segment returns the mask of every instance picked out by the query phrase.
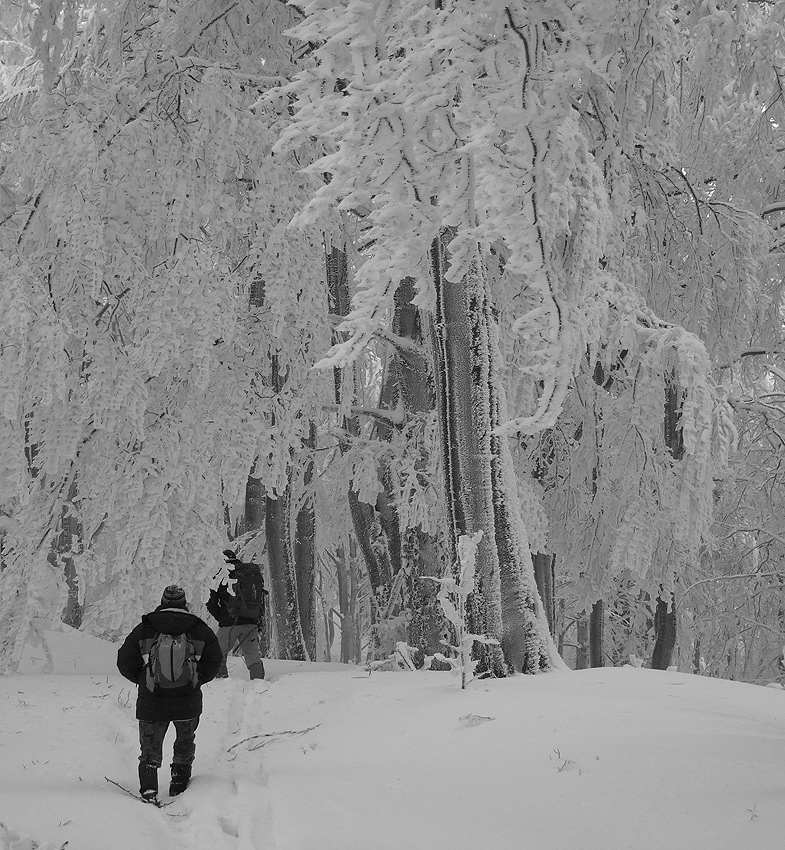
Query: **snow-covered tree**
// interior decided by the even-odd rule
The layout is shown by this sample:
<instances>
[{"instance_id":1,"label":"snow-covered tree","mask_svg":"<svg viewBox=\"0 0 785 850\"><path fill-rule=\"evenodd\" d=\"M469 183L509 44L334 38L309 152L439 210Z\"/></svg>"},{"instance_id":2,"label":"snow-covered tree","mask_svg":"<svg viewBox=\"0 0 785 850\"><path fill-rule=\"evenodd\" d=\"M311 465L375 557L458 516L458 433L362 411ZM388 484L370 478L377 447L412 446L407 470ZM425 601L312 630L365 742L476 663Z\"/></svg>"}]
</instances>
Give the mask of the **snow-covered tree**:
<instances>
[{"instance_id":1,"label":"snow-covered tree","mask_svg":"<svg viewBox=\"0 0 785 850\"><path fill-rule=\"evenodd\" d=\"M296 161L271 153L280 114L270 107L257 107L260 95L286 78L293 60L293 45L280 34L296 17L281 3L140 4L130 0L104 10L51 0L34 11L30 44L36 60L7 80L3 98L2 174L4 206L0 236L2 327L2 504L8 517L4 542L0 626L4 663L14 664L29 631L60 615L66 587L60 567L46 558L67 513L78 517L82 536L71 552L89 629L116 635L171 581L180 581L198 605L220 560L226 510L243 503L248 475L253 472L271 497L285 489L293 455L301 451L328 390L324 376L309 367L327 345L326 301L320 229L283 235L306 183ZM251 289L264 286L264 310L255 309ZM269 377L273 360L286 385L275 386Z\"/></svg>"},{"instance_id":2,"label":"snow-covered tree","mask_svg":"<svg viewBox=\"0 0 785 850\"><path fill-rule=\"evenodd\" d=\"M578 614L597 600L608 600L614 658L625 657L631 636L646 655L645 634L658 620L675 617L673 604L701 570L700 542L709 538L714 480L728 476L726 457L735 437L730 407L739 386L728 369L753 349L772 355L780 346L780 276L772 272L771 231L766 218L780 216L776 202L782 159L772 133L781 118L779 80L771 68L782 51L782 8L745 4L681 4L641 18L653 58L660 54L660 71L643 62L610 100L593 91L584 118L593 127L594 145L606 147L630 113L642 112L635 135L628 138L610 202L627 204L626 227L619 230L626 282L651 312L633 325L616 319L567 404L570 415L538 443L528 445L527 469L545 472L552 544L570 580L569 605ZM647 80L636 100L631 95L643 79ZM690 647L681 644L682 658L688 663ZM630 610L642 607L643 618L636 618Z\"/></svg>"},{"instance_id":3,"label":"snow-covered tree","mask_svg":"<svg viewBox=\"0 0 785 850\"><path fill-rule=\"evenodd\" d=\"M550 664L543 619L532 577L529 534L544 541L543 513L531 488L522 513L512 475L509 434L531 435L556 427L577 378L624 363L626 397L610 399L624 415L602 425L615 448L626 440L626 479L620 462L610 477L594 463L589 476L617 500L617 522L608 524L605 557L594 556L578 571L589 603L603 594L598 584L625 569L667 602L676 575L696 550L711 518L712 454L729 447L726 404L711 380L709 358L692 315L664 315L668 281L655 281L651 270L664 252L652 240L673 238L664 229L692 214L698 203L678 152L681 127L675 102L680 72L690 47L678 9L667 3L545 3L535 9L524 3L318 2L308 4L294 36L320 46L315 64L286 89L296 97L297 118L278 149L284 150L316 135L329 150L311 169L331 175L300 218L315 221L332 209L365 211L371 224L367 237L373 245L357 268L359 292L342 330L348 337L324 361L327 366L353 357L384 323L400 280L415 279L418 306L429 313L433 327L441 442L452 540L482 529L471 629L501 639L505 659L514 669L537 670ZM718 236L726 225L736 243L732 287L753 285L749 269L763 240L761 227L745 210L719 214L709 190L699 218L711 217ZM674 393L682 452L678 459L664 437L665 396ZM697 17L697 40L712 28L710 21Z\"/></svg>"}]
</instances>

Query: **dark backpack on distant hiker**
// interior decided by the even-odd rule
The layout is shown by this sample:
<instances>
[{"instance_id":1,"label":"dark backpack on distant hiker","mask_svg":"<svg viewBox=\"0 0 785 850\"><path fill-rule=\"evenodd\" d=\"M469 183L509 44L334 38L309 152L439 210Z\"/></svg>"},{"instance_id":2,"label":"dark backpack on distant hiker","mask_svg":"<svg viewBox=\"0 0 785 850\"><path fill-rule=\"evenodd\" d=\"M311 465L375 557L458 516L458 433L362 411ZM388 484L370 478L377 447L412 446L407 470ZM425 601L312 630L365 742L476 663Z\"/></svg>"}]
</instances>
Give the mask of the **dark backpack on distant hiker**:
<instances>
[{"instance_id":1,"label":"dark backpack on distant hiker","mask_svg":"<svg viewBox=\"0 0 785 850\"><path fill-rule=\"evenodd\" d=\"M232 612L235 617L259 621L264 613L266 591L264 587L264 582L260 567L256 564L235 562L230 576L236 581L234 592L236 599Z\"/></svg>"},{"instance_id":2,"label":"dark backpack on distant hiker","mask_svg":"<svg viewBox=\"0 0 785 850\"><path fill-rule=\"evenodd\" d=\"M146 667L146 683L148 690L157 695L172 695L180 693L184 690L197 687L197 664L198 658L195 645L186 633L178 635L159 633L152 644Z\"/></svg>"}]
</instances>

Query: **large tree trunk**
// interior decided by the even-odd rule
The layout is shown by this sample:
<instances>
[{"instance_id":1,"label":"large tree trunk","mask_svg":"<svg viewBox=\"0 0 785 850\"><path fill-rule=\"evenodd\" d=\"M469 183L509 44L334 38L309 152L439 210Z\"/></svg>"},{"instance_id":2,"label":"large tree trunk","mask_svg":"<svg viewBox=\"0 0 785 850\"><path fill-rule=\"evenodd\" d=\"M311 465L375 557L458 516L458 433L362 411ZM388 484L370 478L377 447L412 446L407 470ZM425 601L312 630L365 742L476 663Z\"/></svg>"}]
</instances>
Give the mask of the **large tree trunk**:
<instances>
[{"instance_id":1,"label":"large tree trunk","mask_svg":"<svg viewBox=\"0 0 785 850\"><path fill-rule=\"evenodd\" d=\"M75 504L77 493L76 473L68 491L68 498L63 506L62 522L57 540L57 551L65 571L65 582L68 589L68 595L63 613L63 622L67 625L77 629L82 625L82 605L79 599L79 579L74 561L74 552L80 551L82 546L82 525L76 512Z\"/></svg>"},{"instance_id":2,"label":"large tree trunk","mask_svg":"<svg viewBox=\"0 0 785 850\"><path fill-rule=\"evenodd\" d=\"M487 295L487 281L478 249L461 280L447 280L444 248L451 236L446 231L433 247L433 265L437 310L434 330L439 433L444 465L446 503L449 525L449 551L454 564L459 536L483 532L477 552L475 592L469 597L467 624L470 632L500 641L475 650L481 659L480 667L500 677L510 670L532 672L549 668L547 627L535 584L533 567L525 531L521 521L508 442L494 433L504 412L496 332Z\"/></svg>"},{"instance_id":3,"label":"large tree trunk","mask_svg":"<svg viewBox=\"0 0 785 850\"><path fill-rule=\"evenodd\" d=\"M67 589L66 604L60 615L63 622L75 628L80 628L82 621L82 606L79 600L79 581L73 556L75 550L80 551L82 540L82 527L76 512L75 501L78 494L76 472L72 469L67 496L60 510L59 532L53 539L47 560L57 571L62 569ZM36 464L36 458L38 454L38 446L26 439L25 452L28 463L28 470L31 478L38 479L40 471ZM25 422L25 436L29 438L28 423Z\"/></svg>"},{"instance_id":4,"label":"large tree trunk","mask_svg":"<svg viewBox=\"0 0 785 850\"><path fill-rule=\"evenodd\" d=\"M260 479L249 475L247 479L243 523L243 532L249 531L263 527L265 508L265 498L264 489Z\"/></svg>"},{"instance_id":5,"label":"large tree trunk","mask_svg":"<svg viewBox=\"0 0 785 850\"><path fill-rule=\"evenodd\" d=\"M675 606L675 599L672 593L662 590L657 600L654 619L655 643L653 650L651 665L653 669L667 669L670 665L677 638L677 616ZM675 462L679 462L683 458L684 450L683 434L680 419L682 395L672 373L666 385L666 393L664 419L664 440Z\"/></svg>"},{"instance_id":6,"label":"large tree trunk","mask_svg":"<svg viewBox=\"0 0 785 850\"><path fill-rule=\"evenodd\" d=\"M380 546L381 529L377 521L375 507L360 500L356 491L350 481L347 494L350 516L356 540L366 568L371 588L371 619L374 632L378 621L379 599L392 580L392 573L386 541ZM330 312L336 315L347 315L350 308L349 282L346 255L340 248L332 247L326 254L326 268ZM345 416L342 423L345 432L352 436L359 436L361 432L359 418L355 416ZM335 369L334 374L336 404L341 405L344 383L344 369ZM378 647L378 633L374 635L374 653ZM343 454L348 448L348 443L344 442L340 447ZM353 364L348 367L354 373Z\"/></svg>"},{"instance_id":7,"label":"large tree trunk","mask_svg":"<svg viewBox=\"0 0 785 850\"><path fill-rule=\"evenodd\" d=\"M385 553L380 553L374 544L378 536L376 532L376 520L374 507L360 500L354 488L350 485L347 495L354 533L365 564L374 598L390 583L392 576L390 565ZM344 427L349 433L353 433L356 427L355 420L344 420Z\"/></svg>"},{"instance_id":8,"label":"large tree trunk","mask_svg":"<svg viewBox=\"0 0 785 850\"><path fill-rule=\"evenodd\" d=\"M589 625L589 656L590 664L591 668L604 667L604 662L605 605L603 600L599 600L594 603L591 611Z\"/></svg>"},{"instance_id":9,"label":"large tree trunk","mask_svg":"<svg viewBox=\"0 0 785 850\"><path fill-rule=\"evenodd\" d=\"M357 601L358 591L353 564L355 559L353 553L354 547L350 542L350 553L348 557L344 547L339 548L336 558L336 570L338 585L338 592L339 612L341 623L341 639L340 660L344 663L361 663L360 639L357 621Z\"/></svg>"},{"instance_id":10,"label":"large tree trunk","mask_svg":"<svg viewBox=\"0 0 785 850\"><path fill-rule=\"evenodd\" d=\"M295 527L294 554L300 621L306 650L310 659L316 660L317 651L316 608L315 602L316 558L315 534L316 530L316 520L313 496L311 487L314 467L313 456L306 460L302 483L304 497L296 516ZM316 426L311 422L308 438L304 441L306 446L312 449L316 446Z\"/></svg>"},{"instance_id":11,"label":"large tree trunk","mask_svg":"<svg viewBox=\"0 0 785 850\"><path fill-rule=\"evenodd\" d=\"M265 498L265 536L272 587L273 617L277 651L280 657L292 660L308 660L300 618L298 585L291 536L291 493L288 481L286 487L275 499L268 493ZM284 380L280 372L277 355L271 358L271 387L276 394L282 392Z\"/></svg>"},{"instance_id":12,"label":"large tree trunk","mask_svg":"<svg viewBox=\"0 0 785 850\"><path fill-rule=\"evenodd\" d=\"M70 485L67 499L62 507L60 532L54 541L54 548L49 560L63 568L67 589L66 607L62 613L62 621L73 628L80 628L82 621L82 606L80 602L79 580L73 554L81 549L82 529L74 504L77 497L77 481L75 473Z\"/></svg>"},{"instance_id":13,"label":"large tree trunk","mask_svg":"<svg viewBox=\"0 0 785 850\"><path fill-rule=\"evenodd\" d=\"M291 660L308 660L300 619L297 584L289 528L289 495L288 490L272 499L268 494L265 500L265 527L266 541L271 578L271 589L275 637L277 650L279 657Z\"/></svg>"},{"instance_id":14,"label":"large tree trunk","mask_svg":"<svg viewBox=\"0 0 785 850\"><path fill-rule=\"evenodd\" d=\"M444 618L437 597L439 585L431 579L442 576L444 565L438 541L433 534L419 527L400 530L404 540L401 557L401 568L406 570L409 580L408 594L410 615L408 623L408 644L416 648L415 662L419 663L425 656L443 651L442 640L446 637ZM414 347L395 350L394 361L399 397L408 418L430 416L436 405L431 361L426 356L427 347L420 310L414 303L415 290L414 279L408 278L401 282L396 293L393 333L414 343Z\"/></svg>"},{"instance_id":15,"label":"large tree trunk","mask_svg":"<svg viewBox=\"0 0 785 850\"><path fill-rule=\"evenodd\" d=\"M555 573L555 555L548 553L541 552L533 555L533 562L536 585L544 608L549 630L554 640L557 634L556 625Z\"/></svg>"},{"instance_id":16,"label":"large tree trunk","mask_svg":"<svg viewBox=\"0 0 785 850\"><path fill-rule=\"evenodd\" d=\"M520 508L514 488L513 469L506 437L493 437L495 454L493 468L495 537L499 561L502 598L503 648L505 660L515 672L535 673L549 668L546 631L547 623L537 591L531 554L520 517Z\"/></svg>"},{"instance_id":17,"label":"large tree trunk","mask_svg":"<svg viewBox=\"0 0 785 850\"><path fill-rule=\"evenodd\" d=\"M576 625L576 642L577 646L576 650L575 669L579 670L588 668L590 665L590 653L589 649L590 639L590 628L588 618L585 613L581 613Z\"/></svg>"},{"instance_id":18,"label":"large tree trunk","mask_svg":"<svg viewBox=\"0 0 785 850\"><path fill-rule=\"evenodd\" d=\"M418 528L408 530L404 550L404 560L407 565L409 582L408 592L409 606L409 618L407 630L407 640L409 645L416 648L413 659L417 666L424 662L425 656L445 651L442 641L448 637L443 614L437 596L440 586L430 578L439 575L443 572L439 555L438 544L434 537Z\"/></svg>"},{"instance_id":19,"label":"large tree trunk","mask_svg":"<svg viewBox=\"0 0 785 850\"><path fill-rule=\"evenodd\" d=\"M677 634L676 615L674 605L667 600L657 599L654 620L654 627L656 639L651 662L652 669L666 670L670 665L673 651L675 647Z\"/></svg>"},{"instance_id":20,"label":"large tree trunk","mask_svg":"<svg viewBox=\"0 0 785 850\"><path fill-rule=\"evenodd\" d=\"M242 533L264 527L266 505L264 488L260 479L249 475L246 482L246 486L243 521L242 526ZM270 610L268 605L266 615L263 620L263 627L260 631L260 645L262 656L268 656L272 642L272 619Z\"/></svg>"},{"instance_id":21,"label":"large tree trunk","mask_svg":"<svg viewBox=\"0 0 785 850\"><path fill-rule=\"evenodd\" d=\"M439 586L432 579L442 576L444 565L434 534L419 527L402 527L401 514L396 504L393 474L388 465L382 465L379 475L385 489L376 503L386 536L393 576L404 570L406 577L402 598L396 610L389 612L394 615L404 609L408 612L406 642L415 649L414 660L419 666L425 657L443 651L444 619L437 597ZM392 327L393 335L412 344L396 346L386 370L379 406L388 410L402 405L409 425L431 414L435 407L432 372L419 308L414 305L415 287L413 278L405 278L399 285L395 295ZM391 440L393 436L392 426L378 423L375 430L380 439ZM425 467L429 461L424 456L419 467ZM426 452L429 448L423 444L422 451Z\"/></svg>"},{"instance_id":22,"label":"large tree trunk","mask_svg":"<svg viewBox=\"0 0 785 850\"><path fill-rule=\"evenodd\" d=\"M467 627L470 633L492 639L498 643L479 644L475 651L480 660L479 670L503 677L507 672L501 647L502 631L501 585L494 529L491 430L489 387L490 369L490 342L487 320L485 283L479 253L475 256L467 273L458 281L447 280L444 247L451 239L446 232L434 245L432 258L437 301L434 328L435 377L440 444L442 454L448 527L447 544L451 563L459 579L458 544L460 537L482 532L476 555L475 589L467 601Z\"/></svg>"},{"instance_id":23,"label":"large tree trunk","mask_svg":"<svg viewBox=\"0 0 785 850\"><path fill-rule=\"evenodd\" d=\"M499 562L502 597L503 648L506 661L515 672L534 673L550 668L547 619L537 589L530 545L522 519L515 474L508 438L494 434L490 440L493 454L492 474L495 533ZM501 377L502 367L498 341L498 328L489 311L487 319L490 333L491 368L489 378L490 417L494 429L508 416Z\"/></svg>"},{"instance_id":24,"label":"large tree trunk","mask_svg":"<svg viewBox=\"0 0 785 850\"><path fill-rule=\"evenodd\" d=\"M386 459L380 463L378 475L383 488L377 497L376 510L384 537L389 558L391 576L396 575L402 567L402 530L400 526L400 518L395 501L394 486L389 463ZM399 403L400 389L396 366L396 354L388 358L382 379L378 405L380 409L394 410ZM389 442L393 437L394 429L390 422L377 421L374 425L373 434L376 438ZM398 310L396 302L396 315Z\"/></svg>"}]
</instances>

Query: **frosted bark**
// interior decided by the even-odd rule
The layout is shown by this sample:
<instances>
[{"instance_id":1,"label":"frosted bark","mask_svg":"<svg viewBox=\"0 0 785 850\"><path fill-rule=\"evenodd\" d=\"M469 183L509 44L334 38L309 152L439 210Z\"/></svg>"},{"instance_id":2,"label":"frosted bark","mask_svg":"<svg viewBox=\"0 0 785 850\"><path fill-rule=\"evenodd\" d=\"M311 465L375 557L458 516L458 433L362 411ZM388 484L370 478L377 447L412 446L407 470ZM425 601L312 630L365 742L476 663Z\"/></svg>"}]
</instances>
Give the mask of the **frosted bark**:
<instances>
[{"instance_id":1,"label":"frosted bark","mask_svg":"<svg viewBox=\"0 0 785 850\"><path fill-rule=\"evenodd\" d=\"M442 650L443 620L437 599L437 589L431 578L441 574L443 567L436 531L420 526L402 528L401 567L409 577L408 599L410 612L407 638L410 646L418 647L420 654L432 655ZM416 291L414 279L408 278L401 282L396 293L393 333L415 344L409 348L395 348L394 364L400 401L409 419L429 414L436 407L431 367L423 331L423 317L414 302ZM418 465L419 473L427 477L428 458L424 458ZM437 451L436 445L425 444L423 452Z\"/></svg>"},{"instance_id":2,"label":"frosted bark","mask_svg":"<svg viewBox=\"0 0 785 850\"><path fill-rule=\"evenodd\" d=\"M668 669L676 645L678 624L675 597L673 593L662 588L661 594L655 601L654 623L655 643L652 652L651 665L653 669ZM664 412L664 434L665 444L676 463L680 462L684 455L684 438L681 423L682 394L679 390L675 375L672 373L666 385Z\"/></svg>"},{"instance_id":3,"label":"frosted bark","mask_svg":"<svg viewBox=\"0 0 785 850\"><path fill-rule=\"evenodd\" d=\"M316 579L316 518L312 487L313 482L314 462L312 456L306 458L301 482L303 495L295 520L294 555L299 611L299 615L306 652L311 660L316 660L317 647L315 583ZM303 442L306 448L315 449L316 441L316 426L311 422L309 437Z\"/></svg>"},{"instance_id":4,"label":"frosted bark","mask_svg":"<svg viewBox=\"0 0 785 850\"><path fill-rule=\"evenodd\" d=\"M384 489L377 500L377 509L387 540L393 577L402 571L406 578L398 600L389 600L394 606L387 616L406 611L406 639L409 646L417 648L414 661L418 664L426 657L442 651L443 617L436 596L436 586L431 579L442 574L443 566L434 530L439 517L430 515L427 529L411 509L400 486L400 457L382 459L379 475ZM413 424L429 415L435 406L429 352L424 340L420 311L414 304L416 290L413 279L405 278L395 292L392 331L395 342L387 361L380 402L380 408L401 408L407 424ZM419 485L432 486L428 478L431 466L430 452L437 450L437 446L423 439L421 430L406 431L404 440L419 441L419 456L413 465ZM397 436L390 425L376 424L375 433L383 440L393 442ZM440 511L440 506L434 506L432 515ZM423 500L418 491L413 498Z\"/></svg>"},{"instance_id":5,"label":"frosted bark","mask_svg":"<svg viewBox=\"0 0 785 850\"><path fill-rule=\"evenodd\" d=\"M539 596L534 576L534 566L518 503L513 466L506 437L499 437L493 467L494 493L494 519L501 574L502 612L503 623L502 642L505 658L516 672L535 673L559 664L549 631L546 613Z\"/></svg>"},{"instance_id":6,"label":"frosted bark","mask_svg":"<svg viewBox=\"0 0 785 850\"><path fill-rule=\"evenodd\" d=\"M378 589L388 584L392 577L392 569L390 565L388 552L375 544L373 530L375 518L373 506L360 500L351 476L347 493L350 514L355 535L368 573L372 594L376 595ZM336 315L346 315L350 308L349 278L346 252L341 248L332 245L326 251L325 257L328 294L331 312ZM359 417L350 414L355 401L356 365L352 363L345 368L335 366L334 371L335 400L343 414L341 426L348 437L358 437L360 433ZM340 440L340 450L343 455L349 448L348 440Z\"/></svg>"},{"instance_id":7,"label":"frosted bark","mask_svg":"<svg viewBox=\"0 0 785 850\"><path fill-rule=\"evenodd\" d=\"M461 536L473 537L479 530L483 532L476 553L476 589L467 603L467 631L502 641L502 600L499 564L495 538L493 498L490 390L490 347L484 274L478 251L472 261L468 273L454 281L447 281L444 244L450 240L448 231L433 245L433 274L436 291L436 315L434 324L435 376L439 429L444 471L446 508L449 524L448 543L451 563L458 566L457 547ZM479 651L485 656L483 667L497 675L505 675L504 659L499 645L485 643Z\"/></svg>"},{"instance_id":8,"label":"frosted bark","mask_svg":"<svg viewBox=\"0 0 785 850\"><path fill-rule=\"evenodd\" d=\"M290 536L289 517L289 493L284 491L275 499L266 496L265 524L268 558L271 576L271 591L273 598L273 615L274 641L278 657L294 660L308 660L300 618L296 573Z\"/></svg>"}]
</instances>

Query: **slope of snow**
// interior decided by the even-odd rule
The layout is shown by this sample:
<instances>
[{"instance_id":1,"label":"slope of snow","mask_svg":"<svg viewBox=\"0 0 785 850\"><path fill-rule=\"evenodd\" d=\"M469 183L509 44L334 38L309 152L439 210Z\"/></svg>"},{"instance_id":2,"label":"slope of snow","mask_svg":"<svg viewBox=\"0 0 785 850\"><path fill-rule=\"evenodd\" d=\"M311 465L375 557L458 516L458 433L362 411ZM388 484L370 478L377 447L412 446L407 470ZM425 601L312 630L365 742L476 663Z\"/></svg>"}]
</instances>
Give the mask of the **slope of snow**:
<instances>
[{"instance_id":1,"label":"slope of snow","mask_svg":"<svg viewBox=\"0 0 785 850\"><path fill-rule=\"evenodd\" d=\"M676 673L627 668L569 672L472 683L465 692L448 673L372 673L344 665L267 661L268 680L251 682L240 659L230 659L231 679L207 684L192 785L163 810L142 804L105 781L107 776L135 790L138 747L133 688L114 670L115 646L66 629L50 635L55 673L42 675L43 659L29 651L21 674L0 678L0 850L106 850L422 850L531 847L540 850L646 850L667 844L670 850L777 850L785 845L785 691ZM166 744L165 766L171 754L171 731ZM160 775L162 789L169 783L166 767Z\"/></svg>"}]
</instances>

